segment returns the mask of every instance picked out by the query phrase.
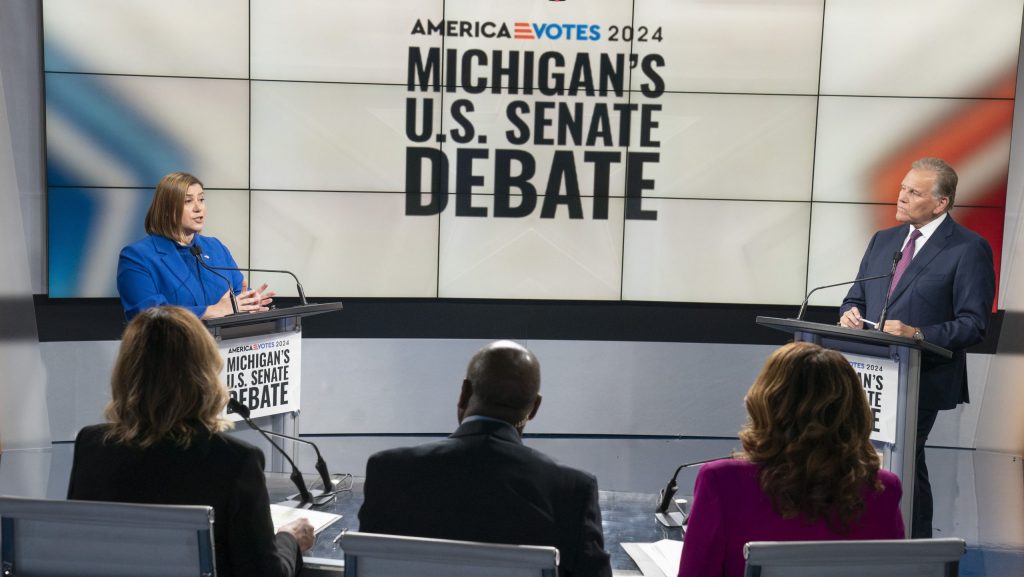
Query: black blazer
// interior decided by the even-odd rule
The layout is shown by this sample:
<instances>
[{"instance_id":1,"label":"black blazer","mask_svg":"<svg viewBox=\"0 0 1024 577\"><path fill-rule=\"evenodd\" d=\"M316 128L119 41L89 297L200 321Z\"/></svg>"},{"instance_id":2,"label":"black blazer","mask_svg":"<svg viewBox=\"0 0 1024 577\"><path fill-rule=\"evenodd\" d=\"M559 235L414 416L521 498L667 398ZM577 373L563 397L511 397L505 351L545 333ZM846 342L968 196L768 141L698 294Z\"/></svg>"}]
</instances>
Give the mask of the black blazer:
<instances>
[{"instance_id":1,"label":"black blazer","mask_svg":"<svg viewBox=\"0 0 1024 577\"><path fill-rule=\"evenodd\" d=\"M955 222L948 214L907 268L891 295L887 317L919 328L927 341L953 351L953 358L949 360L925 353L922 357L919 408L927 410L953 409L959 403L969 401L965 349L982 341L987 329L995 292L995 279L992 250L984 238ZM909 224L876 232L871 240L861 263L857 278L886 274L891 270L893 254L900 251L909 231ZM840 314L856 305L864 318L877 322L885 299L887 279L854 284L841 306Z\"/></svg>"},{"instance_id":2,"label":"black blazer","mask_svg":"<svg viewBox=\"0 0 1024 577\"><path fill-rule=\"evenodd\" d=\"M604 548L596 479L590 474L556 463L545 455L524 445L515 429L507 423L479 420L464 423L448 439L413 447L388 450L372 455L367 464L363 504L359 512L360 531L425 537L513 544L555 546L560 552L560 576L611 576L609 557Z\"/></svg>"},{"instance_id":3,"label":"black blazer","mask_svg":"<svg viewBox=\"0 0 1024 577\"><path fill-rule=\"evenodd\" d=\"M269 511L269 499L264 473L264 455L258 448L226 435L198 433L189 449L183 450L167 441L146 449L136 449L102 441L109 425L94 425L82 429L77 436L68 493L68 499L140 503L213 506L215 516L214 531L217 574L222 577L291 576L297 574L302 565L302 557L295 538L287 532L275 535Z\"/></svg>"}]
</instances>

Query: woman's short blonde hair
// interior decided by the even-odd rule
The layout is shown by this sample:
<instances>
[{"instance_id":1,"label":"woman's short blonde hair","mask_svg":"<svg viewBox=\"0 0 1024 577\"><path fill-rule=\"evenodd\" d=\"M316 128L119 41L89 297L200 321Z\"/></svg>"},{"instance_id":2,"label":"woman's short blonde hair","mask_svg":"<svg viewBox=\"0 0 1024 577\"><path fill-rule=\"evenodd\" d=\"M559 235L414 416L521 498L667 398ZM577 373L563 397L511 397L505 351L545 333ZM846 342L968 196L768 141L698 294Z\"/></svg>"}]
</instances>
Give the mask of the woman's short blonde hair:
<instances>
[{"instance_id":1,"label":"woman's short blonde hair","mask_svg":"<svg viewBox=\"0 0 1024 577\"><path fill-rule=\"evenodd\" d=\"M188 447L198 431L220 432L231 426L220 416L228 400L228 392L218 376L223 362L213 339L195 315L183 308L174 306L148 308L136 316L126 328L111 379L112 400L106 406L105 415L111 424L107 440L143 449L168 439L183 447Z\"/></svg>"},{"instance_id":2,"label":"woman's short blonde hair","mask_svg":"<svg viewBox=\"0 0 1024 577\"><path fill-rule=\"evenodd\" d=\"M176 241L182 239L182 229L181 218L188 188L196 184L204 186L195 176L184 172L173 172L163 177L156 187L155 193L145 218L144 226L147 234L163 236Z\"/></svg>"},{"instance_id":3,"label":"woman's short blonde hair","mask_svg":"<svg viewBox=\"0 0 1024 577\"><path fill-rule=\"evenodd\" d=\"M846 532L864 510L864 490L869 487L880 492L883 487L877 477L880 464L877 453L869 439L873 426L873 419L860 380L848 361L839 353L811 343L789 343L773 352L748 392L745 401L749 419L739 435L747 459L760 465L759 476L761 488L771 499L778 513L787 519L800 515L812 522L822 519L837 532Z\"/></svg>"}]
</instances>

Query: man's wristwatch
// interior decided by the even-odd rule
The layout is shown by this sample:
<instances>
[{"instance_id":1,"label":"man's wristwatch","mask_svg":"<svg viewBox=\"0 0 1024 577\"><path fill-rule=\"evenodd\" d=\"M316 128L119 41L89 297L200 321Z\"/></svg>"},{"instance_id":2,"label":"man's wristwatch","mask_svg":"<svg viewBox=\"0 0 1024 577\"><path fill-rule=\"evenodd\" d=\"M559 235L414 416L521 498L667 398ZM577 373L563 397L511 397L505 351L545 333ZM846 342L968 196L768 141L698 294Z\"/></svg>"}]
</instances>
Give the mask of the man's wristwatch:
<instances>
[{"instance_id":1,"label":"man's wristwatch","mask_svg":"<svg viewBox=\"0 0 1024 577\"><path fill-rule=\"evenodd\" d=\"M913 339L918 342L923 342L924 340L924 336L920 329L915 329L915 331L912 336Z\"/></svg>"}]
</instances>

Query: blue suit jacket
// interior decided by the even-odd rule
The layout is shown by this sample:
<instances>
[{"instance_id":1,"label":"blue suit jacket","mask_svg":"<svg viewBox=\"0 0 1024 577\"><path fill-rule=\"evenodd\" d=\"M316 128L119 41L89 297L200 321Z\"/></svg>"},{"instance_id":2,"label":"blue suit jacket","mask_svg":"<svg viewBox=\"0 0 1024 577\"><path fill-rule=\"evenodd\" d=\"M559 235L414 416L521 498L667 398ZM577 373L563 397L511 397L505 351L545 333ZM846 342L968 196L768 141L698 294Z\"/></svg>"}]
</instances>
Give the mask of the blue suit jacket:
<instances>
[{"instance_id":1,"label":"blue suit jacket","mask_svg":"<svg viewBox=\"0 0 1024 577\"><path fill-rule=\"evenodd\" d=\"M926 353L922 355L922 365L919 408L930 410L953 409L958 403L969 402L965 349L982 341L986 332L995 293L995 279L992 250L984 238L955 222L948 214L907 268L892 294L886 319L901 321L920 329L927 341L953 351L953 359L942 359ZM876 232L869 244L860 266L857 278L886 274L891 270L894 253L900 251L909 229L907 224ZM840 314L856 305L865 319L877 321L884 303L888 280L880 279L853 285L841 306Z\"/></svg>"},{"instance_id":2,"label":"blue suit jacket","mask_svg":"<svg viewBox=\"0 0 1024 577\"><path fill-rule=\"evenodd\" d=\"M117 277L117 287L125 314L129 320L146 308L168 304L183 306L201 317L208 306L216 303L229 288L223 279L201 267L197 277L196 263L186 263L179 254L176 242L161 236L151 235L122 249L119 258ZM216 267L238 267L228 250L218 239L196 234L192 243L200 245L203 260L209 265ZM236 293L242 290L242 273L235 271L219 271L232 282L232 288Z\"/></svg>"}]
</instances>

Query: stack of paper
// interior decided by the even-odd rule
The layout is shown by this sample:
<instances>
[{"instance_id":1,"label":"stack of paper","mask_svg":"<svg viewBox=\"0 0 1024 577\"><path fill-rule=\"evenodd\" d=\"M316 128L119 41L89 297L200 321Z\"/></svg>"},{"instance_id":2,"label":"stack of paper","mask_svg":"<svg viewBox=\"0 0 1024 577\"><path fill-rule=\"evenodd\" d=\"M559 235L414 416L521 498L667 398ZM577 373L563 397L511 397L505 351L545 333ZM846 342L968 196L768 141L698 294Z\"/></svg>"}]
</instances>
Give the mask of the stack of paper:
<instances>
[{"instance_id":1,"label":"stack of paper","mask_svg":"<svg viewBox=\"0 0 1024 577\"><path fill-rule=\"evenodd\" d=\"M683 545L682 541L664 539L654 543L622 543L623 549L629 554L645 577L675 577L678 573L681 554Z\"/></svg>"},{"instance_id":2,"label":"stack of paper","mask_svg":"<svg viewBox=\"0 0 1024 577\"><path fill-rule=\"evenodd\" d=\"M306 518L313 525L315 533L319 533L325 528L331 524L341 519L341 515L307 509L301 509L273 504L270 504L270 510L274 526L275 532L279 530L283 525L300 518Z\"/></svg>"}]
</instances>

